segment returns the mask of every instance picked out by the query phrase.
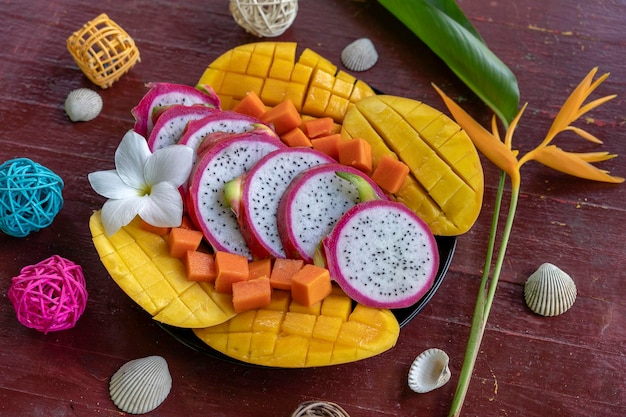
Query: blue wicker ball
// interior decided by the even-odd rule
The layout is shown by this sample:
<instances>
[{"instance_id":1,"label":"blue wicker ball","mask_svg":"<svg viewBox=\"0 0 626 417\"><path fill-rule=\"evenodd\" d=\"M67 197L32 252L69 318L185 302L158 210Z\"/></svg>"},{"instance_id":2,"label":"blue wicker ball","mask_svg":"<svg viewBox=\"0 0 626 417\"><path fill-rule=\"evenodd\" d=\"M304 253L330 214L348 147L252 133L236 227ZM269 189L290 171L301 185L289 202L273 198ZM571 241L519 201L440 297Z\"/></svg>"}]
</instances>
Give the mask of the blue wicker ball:
<instances>
[{"instance_id":1,"label":"blue wicker ball","mask_svg":"<svg viewBox=\"0 0 626 417\"><path fill-rule=\"evenodd\" d=\"M9 235L17 237L24 237L33 232L38 231L50 225L62 207L63 203L62 191L64 186L63 180L49 169L27 158L17 158L4 162L0 167L0 230Z\"/></svg>"}]
</instances>

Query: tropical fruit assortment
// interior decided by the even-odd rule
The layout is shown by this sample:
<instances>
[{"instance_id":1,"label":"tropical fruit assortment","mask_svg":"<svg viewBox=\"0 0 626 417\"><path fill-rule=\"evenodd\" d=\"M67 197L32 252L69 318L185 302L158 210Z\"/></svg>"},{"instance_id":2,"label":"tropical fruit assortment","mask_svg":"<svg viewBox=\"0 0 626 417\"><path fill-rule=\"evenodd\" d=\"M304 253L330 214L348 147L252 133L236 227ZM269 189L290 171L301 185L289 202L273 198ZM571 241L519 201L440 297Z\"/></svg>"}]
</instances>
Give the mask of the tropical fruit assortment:
<instances>
[{"instance_id":1,"label":"tropical fruit assortment","mask_svg":"<svg viewBox=\"0 0 626 417\"><path fill-rule=\"evenodd\" d=\"M233 358L249 363L278 367L308 367L346 363L380 354L394 346L401 331L392 310L412 306L432 287L440 262L435 235L455 236L469 230L478 215L482 201L483 179L478 155L466 134L449 118L422 102L399 97L375 94L372 88L307 48L296 58L297 44L280 42L257 42L229 50L208 66L195 87L164 83L149 83L149 90L132 111L136 121L134 130L145 138L152 153L170 145L186 145L195 151L189 179L180 189L185 209L182 224L174 227L155 227L138 218L108 237L99 210L92 215L90 223L94 244L106 269L122 290L158 321L176 327L189 328L208 346Z\"/></svg>"}]
</instances>

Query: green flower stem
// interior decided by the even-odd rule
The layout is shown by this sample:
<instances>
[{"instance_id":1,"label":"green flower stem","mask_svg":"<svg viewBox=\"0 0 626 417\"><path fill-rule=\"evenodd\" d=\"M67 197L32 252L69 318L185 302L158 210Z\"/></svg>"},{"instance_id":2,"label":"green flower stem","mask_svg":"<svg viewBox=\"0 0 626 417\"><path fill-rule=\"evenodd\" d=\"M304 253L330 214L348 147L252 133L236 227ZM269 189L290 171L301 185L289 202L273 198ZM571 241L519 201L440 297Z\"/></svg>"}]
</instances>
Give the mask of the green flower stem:
<instances>
[{"instance_id":1,"label":"green flower stem","mask_svg":"<svg viewBox=\"0 0 626 417\"><path fill-rule=\"evenodd\" d=\"M502 172L497 193L484 268L476 303L466 351L457 387L452 403L449 415L451 417L459 417L465 399L488 319L505 255L516 210L519 194L519 184L513 184L510 204L506 222L504 228L501 242L491 280L489 278L491 271L491 264L493 257L501 207L504 191L504 185L507 173Z\"/></svg>"}]
</instances>

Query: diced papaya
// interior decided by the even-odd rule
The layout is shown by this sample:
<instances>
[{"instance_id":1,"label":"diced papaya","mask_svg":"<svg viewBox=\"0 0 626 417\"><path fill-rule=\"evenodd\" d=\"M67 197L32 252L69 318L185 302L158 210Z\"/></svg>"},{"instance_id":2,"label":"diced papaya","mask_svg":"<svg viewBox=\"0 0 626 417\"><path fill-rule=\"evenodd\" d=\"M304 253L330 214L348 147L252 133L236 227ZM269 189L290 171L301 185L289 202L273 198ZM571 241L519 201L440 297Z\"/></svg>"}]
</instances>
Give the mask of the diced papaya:
<instances>
[{"instance_id":1,"label":"diced papaya","mask_svg":"<svg viewBox=\"0 0 626 417\"><path fill-rule=\"evenodd\" d=\"M199 281L214 282L217 274L216 272L215 261L213 254L202 252L195 250L188 250L183 260L187 274L187 279L191 281Z\"/></svg>"},{"instance_id":2,"label":"diced papaya","mask_svg":"<svg viewBox=\"0 0 626 417\"><path fill-rule=\"evenodd\" d=\"M312 147L317 150L331 157L336 160L339 160L338 144L342 139L340 134L337 133L326 136L315 138L311 140Z\"/></svg>"},{"instance_id":3,"label":"diced papaya","mask_svg":"<svg viewBox=\"0 0 626 417\"><path fill-rule=\"evenodd\" d=\"M303 260L290 259L286 258L276 258L272 270L270 277L270 281L272 288L286 290L291 290L291 282L294 275L303 268L304 264Z\"/></svg>"},{"instance_id":4,"label":"diced papaya","mask_svg":"<svg viewBox=\"0 0 626 417\"><path fill-rule=\"evenodd\" d=\"M248 279L253 279L258 278L265 277L269 278L271 273L272 261L270 258L265 258L263 259L256 260L249 262L248 267L249 275Z\"/></svg>"},{"instance_id":5,"label":"diced papaya","mask_svg":"<svg viewBox=\"0 0 626 417\"><path fill-rule=\"evenodd\" d=\"M277 134L281 135L299 126L302 122L301 116L293 103L289 100L284 100L264 113L260 118L264 123L273 124L275 130Z\"/></svg>"},{"instance_id":6,"label":"diced papaya","mask_svg":"<svg viewBox=\"0 0 626 417\"><path fill-rule=\"evenodd\" d=\"M330 117L322 117L320 118L313 118L303 121L302 125L302 129L306 136L311 139L332 134L334 127L334 120Z\"/></svg>"},{"instance_id":7,"label":"diced papaya","mask_svg":"<svg viewBox=\"0 0 626 417\"><path fill-rule=\"evenodd\" d=\"M215 256L216 275L215 284L216 291L222 293L232 293L232 285L234 282L245 281L249 278L248 261L246 256L220 251L216 251Z\"/></svg>"},{"instance_id":8,"label":"diced papaya","mask_svg":"<svg viewBox=\"0 0 626 417\"><path fill-rule=\"evenodd\" d=\"M332 290L332 285L329 270L312 264L307 264L292 277L291 291L293 300L306 306L310 306L322 300L330 294Z\"/></svg>"},{"instance_id":9,"label":"diced papaya","mask_svg":"<svg viewBox=\"0 0 626 417\"><path fill-rule=\"evenodd\" d=\"M169 233L170 229L169 227L160 227L154 226L142 219L141 220L140 227L144 230L148 231L148 232L156 234L160 236L163 236Z\"/></svg>"},{"instance_id":10,"label":"diced papaya","mask_svg":"<svg viewBox=\"0 0 626 417\"><path fill-rule=\"evenodd\" d=\"M384 155L380 160L378 165L375 169L370 178L385 191L392 194L398 192L407 177L409 173L409 168L405 163L394 158L388 155Z\"/></svg>"},{"instance_id":11,"label":"diced papaya","mask_svg":"<svg viewBox=\"0 0 626 417\"><path fill-rule=\"evenodd\" d=\"M271 302L271 290L269 278L265 277L242 281L233 282L232 286L233 300L233 305L236 313L241 313L249 310L261 308L266 306Z\"/></svg>"},{"instance_id":12,"label":"diced papaya","mask_svg":"<svg viewBox=\"0 0 626 417\"><path fill-rule=\"evenodd\" d=\"M368 142L360 138L356 138L349 140L341 140L338 144L339 163L346 165L351 166L367 174L371 173L372 167L372 147Z\"/></svg>"},{"instance_id":13,"label":"diced papaya","mask_svg":"<svg viewBox=\"0 0 626 417\"><path fill-rule=\"evenodd\" d=\"M290 131L287 132L281 135L281 139L287 146L292 147L312 147L311 141L303 131L298 126Z\"/></svg>"},{"instance_id":14,"label":"diced papaya","mask_svg":"<svg viewBox=\"0 0 626 417\"><path fill-rule=\"evenodd\" d=\"M238 113L248 115L253 117L260 118L267 110L265 105L258 95L253 91L249 91L239 102L232 110Z\"/></svg>"},{"instance_id":15,"label":"diced papaya","mask_svg":"<svg viewBox=\"0 0 626 417\"><path fill-rule=\"evenodd\" d=\"M168 243L170 256L177 258L181 258L186 254L188 250L197 250L203 238L202 232L182 227L176 227L171 229L168 239Z\"/></svg>"}]
</instances>

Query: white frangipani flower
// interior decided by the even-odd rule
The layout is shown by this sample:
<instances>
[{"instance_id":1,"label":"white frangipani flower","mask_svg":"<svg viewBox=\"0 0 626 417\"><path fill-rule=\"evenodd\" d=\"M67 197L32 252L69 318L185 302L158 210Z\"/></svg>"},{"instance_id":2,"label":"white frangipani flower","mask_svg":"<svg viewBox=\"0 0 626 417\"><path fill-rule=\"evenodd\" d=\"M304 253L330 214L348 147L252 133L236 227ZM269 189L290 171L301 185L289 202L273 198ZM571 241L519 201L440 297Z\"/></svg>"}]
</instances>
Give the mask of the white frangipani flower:
<instances>
[{"instance_id":1,"label":"white frangipani flower","mask_svg":"<svg viewBox=\"0 0 626 417\"><path fill-rule=\"evenodd\" d=\"M146 139L130 129L123 138L115 153L115 170L92 172L88 176L91 186L97 193L109 199L102 206L102 219L106 234L111 235L130 222L138 215L149 224L159 227L175 227L181 224L183 212L183 201L178 187L185 183L190 173L193 162L193 149L183 145L171 145L150 153Z\"/></svg>"}]
</instances>

